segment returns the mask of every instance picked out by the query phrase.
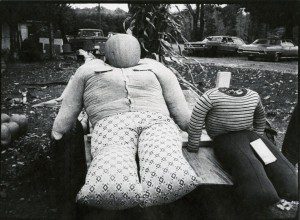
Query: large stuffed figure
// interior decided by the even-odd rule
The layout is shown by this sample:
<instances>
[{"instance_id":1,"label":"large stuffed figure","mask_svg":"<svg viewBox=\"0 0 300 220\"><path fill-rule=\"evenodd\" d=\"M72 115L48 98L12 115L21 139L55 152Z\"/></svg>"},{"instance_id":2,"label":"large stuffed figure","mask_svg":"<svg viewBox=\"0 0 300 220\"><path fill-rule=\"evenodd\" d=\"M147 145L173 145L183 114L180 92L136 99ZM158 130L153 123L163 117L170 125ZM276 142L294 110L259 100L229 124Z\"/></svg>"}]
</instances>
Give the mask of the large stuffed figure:
<instances>
[{"instance_id":1,"label":"large stuffed figure","mask_svg":"<svg viewBox=\"0 0 300 220\"><path fill-rule=\"evenodd\" d=\"M137 205L148 206L166 203L176 200L194 189L198 183L197 176L182 155L181 137L177 125L183 130L187 130L190 114L187 104L177 79L173 73L161 63L150 59L140 59L140 49L139 42L131 35L120 34L110 37L106 44L106 53L108 64L98 59L91 60L83 65L77 70L65 92L61 108L54 122L52 134L56 139L60 138L70 129L83 107L84 108L93 127L91 146L92 161L87 173L85 183L77 195L77 201L86 205L109 209L123 209L133 207Z\"/></svg>"},{"instance_id":2,"label":"large stuffed figure","mask_svg":"<svg viewBox=\"0 0 300 220\"><path fill-rule=\"evenodd\" d=\"M297 178L294 167L289 162L275 146L263 136L265 125L265 113L258 93L249 89L240 88L214 88L204 93L197 102L193 110L189 127L189 131L188 150L197 152L202 131L204 124L208 134L213 140L214 151L217 157L233 177L236 188L235 191L242 204L248 208L256 208L267 207L280 201L280 198L290 200L297 200L297 195L298 189ZM250 143L258 139L262 139L263 144L258 148L267 147L276 158L275 162L265 164L261 157L255 152Z\"/></svg>"}]
</instances>

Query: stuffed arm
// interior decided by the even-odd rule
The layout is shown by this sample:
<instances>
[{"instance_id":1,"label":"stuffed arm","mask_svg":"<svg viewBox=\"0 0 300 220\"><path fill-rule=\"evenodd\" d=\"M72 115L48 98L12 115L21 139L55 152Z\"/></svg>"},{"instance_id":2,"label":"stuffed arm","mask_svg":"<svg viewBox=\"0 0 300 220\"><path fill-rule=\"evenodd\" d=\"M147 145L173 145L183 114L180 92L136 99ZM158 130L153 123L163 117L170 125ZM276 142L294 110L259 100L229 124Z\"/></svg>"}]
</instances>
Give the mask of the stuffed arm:
<instances>
[{"instance_id":1,"label":"stuffed arm","mask_svg":"<svg viewBox=\"0 0 300 220\"><path fill-rule=\"evenodd\" d=\"M254 124L253 122L254 131L256 131L258 133L263 135L264 133L266 121L265 113L260 97L256 108L254 112Z\"/></svg>"},{"instance_id":2,"label":"stuffed arm","mask_svg":"<svg viewBox=\"0 0 300 220\"><path fill-rule=\"evenodd\" d=\"M162 64L158 62L156 62L156 68L153 70L157 77L159 81L162 88L164 98L168 107L171 116L182 131L187 131L189 121L191 113L189 109L183 93L178 81L175 75L170 69L166 67Z\"/></svg>"},{"instance_id":3,"label":"stuffed arm","mask_svg":"<svg viewBox=\"0 0 300 220\"><path fill-rule=\"evenodd\" d=\"M212 107L212 105L211 101L208 96L205 93L204 95L200 97L193 109L191 119L189 123L188 136L188 143L187 150L191 152L197 152L199 148L200 141L201 139L202 129L204 125L206 116L209 111Z\"/></svg>"},{"instance_id":4,"label":"stuffed arm","mask_svg":"<svg viewBox=\"0 0 300 220\"><path fill-rule=\"evenodd\" d=\"M82 109L83 101L82 102L83 97L84 85L84 76L83 72L79 68L76 72L75 74L69 82L64 92L64 97L62 103L62 105L56 118L55 119L52 130L52 136L57 140L61 138L63 134L70 130L73 124L76 120L79 114Z\"/></svg>"}]
</instances>

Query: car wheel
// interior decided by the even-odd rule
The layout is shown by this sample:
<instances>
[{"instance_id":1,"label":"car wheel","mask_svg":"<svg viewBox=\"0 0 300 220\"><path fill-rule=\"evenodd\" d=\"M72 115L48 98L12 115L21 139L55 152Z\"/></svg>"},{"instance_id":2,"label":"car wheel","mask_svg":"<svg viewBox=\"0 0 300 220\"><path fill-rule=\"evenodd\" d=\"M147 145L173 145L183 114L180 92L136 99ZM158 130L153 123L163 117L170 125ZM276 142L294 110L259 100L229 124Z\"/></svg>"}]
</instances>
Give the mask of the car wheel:
<instances>
[{"instance_id":1,"label":"car wheel","mask_svg":"<svg viewBox=\"0 0 300 220\"><path fill-rule=\"evenodd\" d=\"M248 56L248 60L252 60L251 61L255 59L255 57L253 56Z\"/></svg>"},{"instance_id":2,"label":"car wheel","mask_svg":"<svg viewBox=\"0 0 300 220\"><path fill-rule=\"evenodd\" d=\"M217 47L211 47L209 51L209 56L214 57L217 55Z\"/></svg>"},{"instance_id":3,"label":"car wheel","mask_svg":"<svg viewBox=\"0 0 300 220\"><path fill-rule=\"evenodd\" d=\"M280 54L279 53L275 53L273 57L273 61L275 62L279 62L280 60Z\"/></svg>"},{"instance_id":4,"label":"car wheel","mask_svg":"<svg viewBox=\"0 0 300 220\"><path fill-rule=\"evenodd\" d=\"M84 56L82 55L76 54L77 61L80 62L84 62L85 60Z\"/></svg>"}]
</instances>

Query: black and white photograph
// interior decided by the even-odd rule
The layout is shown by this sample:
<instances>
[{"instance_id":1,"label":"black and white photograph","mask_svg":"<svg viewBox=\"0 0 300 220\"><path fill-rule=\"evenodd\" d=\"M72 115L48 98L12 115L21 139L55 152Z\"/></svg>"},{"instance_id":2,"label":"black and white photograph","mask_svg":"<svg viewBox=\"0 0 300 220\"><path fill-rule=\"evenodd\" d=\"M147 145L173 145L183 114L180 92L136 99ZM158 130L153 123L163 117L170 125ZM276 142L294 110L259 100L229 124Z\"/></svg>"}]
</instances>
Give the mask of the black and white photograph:
<instances>
[{"instance_id":1,"label":"black and white photograph","mask_svg":"<svg viewBox=\"0 0 300 220\"><path fill-rule=\"evenodd\" d=\"M91 220L190 220L299 219L299 203L298 172L300 142L298 102L299 30L300 2L296 0L198 0L189 1L171 0L121 0L95 1L91 0L29 1L1 0L0 5L1 41L1 121L0 178L0 219Z\"/></svg>"}]
</instances>

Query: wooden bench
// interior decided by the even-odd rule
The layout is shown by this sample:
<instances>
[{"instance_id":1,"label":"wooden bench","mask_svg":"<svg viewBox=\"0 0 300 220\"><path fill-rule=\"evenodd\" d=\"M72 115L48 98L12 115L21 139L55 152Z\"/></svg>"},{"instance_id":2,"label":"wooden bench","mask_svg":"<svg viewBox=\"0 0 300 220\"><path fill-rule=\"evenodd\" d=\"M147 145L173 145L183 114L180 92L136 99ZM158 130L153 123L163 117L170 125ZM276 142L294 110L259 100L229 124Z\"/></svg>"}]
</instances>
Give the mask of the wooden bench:
<instances>
[{"instance_id":1,"label":"wooden bench","mask_svg":"<svg viewBox=\"0 0 300 220\"><path fill-rule=\"evenodd\" d=\"M201 185L233 185L232 179L230 175L226 172L216 158L214 154L211 140L205 130L202 135L201 140L200 147L198 153L192 153L187 151L184 147L187 143L187 138L188 136L186 132L182 132L183 146L183 154L200 179ZM229 87L230 83L231 73L229 72L219 72L217 76L216 87ZM198 98L198 95L189 90L183 90L186 99L191 110L194 106ZM89 134L85 136L85 145L86 153L87 165L88 167L91 161L90 147L90 143L91 135Z\"/></svg>"}]
</instances>

